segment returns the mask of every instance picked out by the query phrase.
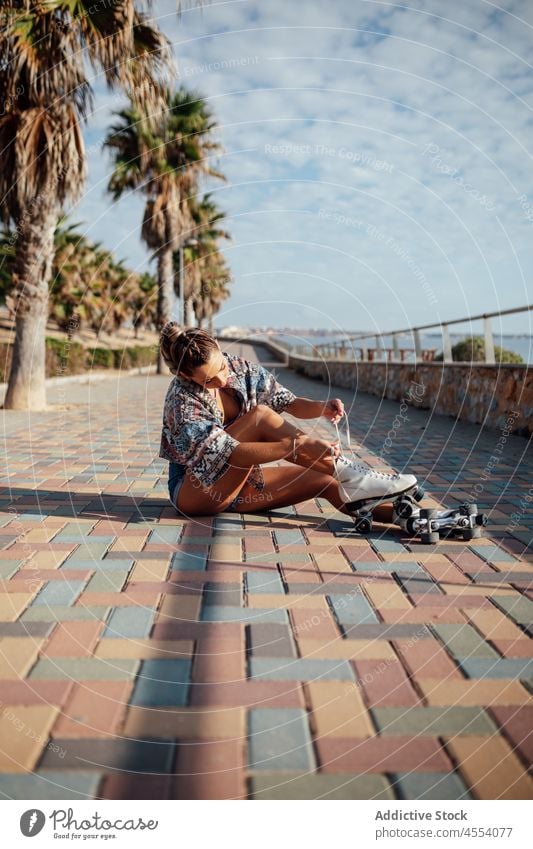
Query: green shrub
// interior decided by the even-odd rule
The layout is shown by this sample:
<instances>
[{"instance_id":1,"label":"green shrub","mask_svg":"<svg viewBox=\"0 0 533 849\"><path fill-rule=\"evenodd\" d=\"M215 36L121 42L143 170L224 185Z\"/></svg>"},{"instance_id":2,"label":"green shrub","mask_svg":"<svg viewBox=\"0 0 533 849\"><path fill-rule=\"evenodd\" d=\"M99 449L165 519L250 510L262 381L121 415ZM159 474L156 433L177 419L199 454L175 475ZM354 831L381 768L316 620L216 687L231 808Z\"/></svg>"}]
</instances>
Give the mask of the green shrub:
<instances>
[{"instance_id":1,"label":"green shrub","mask_svg":"<svg viewBox=\"0 0 533 849\"><path fill-rule=\"evenodd\" d=\"M158 346L137 346L137 361L136 365L139 367L144 367L154 365L157 363L157 356Z\"/></svg>"},{"instance_id":2,"label":"green shrub","mask_svg":"<svg viewBox=\"0 0 533 849\"><path fill-rule=\"evenodd\" d=\"M137 367L138 353L136 347L129 347L122 350L118 350L114 351L115 357L115 368L118 369L126 370Z\"/></svg>"},{"instance_id":3,"label":"green shrub","mask_svg":"<svg viewBox=\"0 0 533 849\"><path fill-rule=\"evenodd\" d=\"M86 348L78 342L70 340L65 335L64 339L45 337L45 373L47 378L87 373L94 369L118 369L126 371L133 368L155 365L157 360L156 346L133 346L122 349ZM0 383L7 383L11 367L12 355L12 343L0 342Z\"/></svg>"},{"instance_id":4,"label":"green shrub","mask_svg":"<svg viewBox=\"0 0 533 849\"><path fill-rule=\"evenodd\" d=\"M46 337L45 342L45 369L46 377L59 377L63 376L83 373L86 369L85 361L86 357L86 352L84 347L78 342L70 340L66 336L63 340L52 337Z\"/></svg>"},{"instance_id":5,"label":"green shrub","mask_svg":"<svg viewBox=\"0 0 533 849\"><path fill-rule=\"evenodd\" d=\"M115 357L115 368L123 370L148 366L155 365L157 360L154 346L132 346L123 349L114 351Z\"/></svg>"},{"instance_id":6,"label":"green shrub","mask_svg":"<svg viewBox=\"0 0 533 849\"><path fill-rule=\"evenodd\" d=\"M115 364L114 357L114 351L110 349L96 347L87 349L86 354L86 358L87 370L94 369L113 369Z\"/></svg>"},{"instance_id":7,"label":"green shrub","mask_svg":"<svg viewBox=\"0 0 533 849\"><path fill-rule=\"evenodd\" d=\"M460 341L452 346L452 358L454 362L485 362L485 342L483 336L473 336ZM497 363L512 363L519 364L524 362L522 357L518 354L495 345L495 359ZM435 361L443 361L443 354L441 353L435 357Z\"/></svg>"}]
</instances>

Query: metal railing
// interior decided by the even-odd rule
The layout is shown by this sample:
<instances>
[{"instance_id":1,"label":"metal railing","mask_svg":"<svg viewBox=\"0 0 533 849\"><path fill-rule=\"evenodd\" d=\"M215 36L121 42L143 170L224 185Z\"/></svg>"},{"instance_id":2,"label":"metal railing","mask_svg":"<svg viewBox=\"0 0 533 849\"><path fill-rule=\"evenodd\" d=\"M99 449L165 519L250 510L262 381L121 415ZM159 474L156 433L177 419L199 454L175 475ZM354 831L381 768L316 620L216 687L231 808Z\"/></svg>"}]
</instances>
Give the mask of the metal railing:
<instances>
[{"instance_id":1,"label":"metal railing","mask_svg":"<svg viewBox=\"0 0 533 849\"><path fill-rule=\"evenodd\" d=\"M278 340L275 342L292 353L329 359L357 359L356 354L360 353L360 361L382 361L385 353L389 362L404 362L407 354L414 353L417 361L434 361L437 348L422 348L421 331L437 328L441 329L443 359L444 363L452 363L452 348L449 330L449 326L480 320L484 321L485 364L496 364L494 340L491 319L495 317L526 312L533 310L533 305L527 306L514 308L425 325L380 333L367 333L346 337L338 342L331 342L308 346L299 345L291 346ZM414 348L400 348L400 336L411 333L414 338ZM384 347L383 337L392 337L392 347ZM365 342L369 339L375 339L375 346L370 346ZM358 347L352 344L359 341L363 342Z\"/></svg>"}]
</instances>

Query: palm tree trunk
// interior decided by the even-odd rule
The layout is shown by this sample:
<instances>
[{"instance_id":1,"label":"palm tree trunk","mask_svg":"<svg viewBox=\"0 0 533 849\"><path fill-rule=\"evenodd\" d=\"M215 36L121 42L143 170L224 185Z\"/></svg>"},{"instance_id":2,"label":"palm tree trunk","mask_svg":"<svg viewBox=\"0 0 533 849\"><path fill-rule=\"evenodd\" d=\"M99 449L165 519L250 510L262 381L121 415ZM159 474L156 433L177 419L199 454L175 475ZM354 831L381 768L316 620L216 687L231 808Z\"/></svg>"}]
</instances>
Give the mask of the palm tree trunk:
<instances>
[{"instance_id":1,"label":"palm tree trunk","mask_svg":"<svg viewBox=\"0 0 533 849\"><path fill-rule=\"evenodd\" d=\"M12 296L16 318L12 365L4 405L4 409L25 410L41 410L46 408L45 371L45 333L48 316L49 286L54 256L54 232L58 222L59 211L55 199L45 193L28 208L19 228L14 271L14 288Z\"/></svg>"},{"instance_id":2,"label":"palm tree trunk","mask_svg":"<svg viewBox=\"0 0 533 849\"><path fill-rule=\"evenodd\" d=\"M174 286L173 255L172 245L168 242L159 249L157 260L158 292L157 311L157 325L160 330L171 317L172 301ZM157 364L157 374L167 374L168 370L160 353L159 352Z\"/></svg>"},{"instance_id":3,"label":"palm tree trunk","mask_svg":"<svg viewBox=\"0 0 533 849\"><path fill-rule=\"evenodd\" d=\"M196 324L196 317L195 312L193 306L193 301L192 297L186 298L185 307L185 322L186 326L190 327L194 327Z\"/></svg>"}]
</instances>

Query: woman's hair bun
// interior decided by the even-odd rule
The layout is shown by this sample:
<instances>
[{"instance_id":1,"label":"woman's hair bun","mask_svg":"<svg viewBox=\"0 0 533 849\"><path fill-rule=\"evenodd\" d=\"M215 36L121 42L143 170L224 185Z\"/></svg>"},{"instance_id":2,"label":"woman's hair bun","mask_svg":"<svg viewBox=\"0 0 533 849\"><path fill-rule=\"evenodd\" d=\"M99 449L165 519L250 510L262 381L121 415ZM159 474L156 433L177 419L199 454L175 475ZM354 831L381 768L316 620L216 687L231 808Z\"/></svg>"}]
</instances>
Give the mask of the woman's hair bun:
<instances>
[{"instance_id":1,"label":"woman's hair bun","mask_svg":"<svg viewBox=\"0 0 533 849\"><path fill-rule=\"evenodd\" d=\"M185 332L176 321L172 320L167 322L163 327L161 331L161 336L166 339L170 339L173 341L179 336L183 333L184 334Z\"/></svg>"},{"instance_id":2,"label":"woman's hair bun","mask_svg":"<svg viewBox=\"0 0 533 849\"><path fill-rule=\"evenodd\" d=\"M191 375L197 367L207 362L213 352L218 346L216 340L205 331L199 328L183 328L175 321L168 321L162 328L160 336L160 349L162 357L171 372L176 375L180 372L186 375Z\"/></svg>"}]
</instances>

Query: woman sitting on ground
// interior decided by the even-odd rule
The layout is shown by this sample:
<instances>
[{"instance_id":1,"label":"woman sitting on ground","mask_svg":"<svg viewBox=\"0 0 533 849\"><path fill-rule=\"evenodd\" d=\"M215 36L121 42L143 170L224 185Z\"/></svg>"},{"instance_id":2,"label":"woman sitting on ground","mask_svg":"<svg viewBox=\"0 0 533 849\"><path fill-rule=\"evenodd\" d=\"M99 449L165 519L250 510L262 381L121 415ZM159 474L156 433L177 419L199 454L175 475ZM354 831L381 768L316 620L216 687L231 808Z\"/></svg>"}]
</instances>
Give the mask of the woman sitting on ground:
<instances>
[{"instance_id":1,"label":"woman sitting on ground","mask_svg":"<svg viewBox=\"0 0 533 849\"><path fill-rule=\"evenodd\" d=\"M286 412L299 419L325 418L334 423L345 413L342 400L316 401L299 397L278 383L271 373L258 364L222 351L214 338L202 329L182 329L172 320L162 330L160 343L162 356L174 376L165 398L160 456L169 461L169 497L174 506L184 515L210 515L226 511L250 513L292 505L316 497L323 497L344 514L350 515L349 503L361 498L390 495L392 499L417 483L413 475L386 475L373 471L361 463L351 463L341 456L338 443L310 436L284 419L281 413ZM391 506L374 509L374 519L391 522ZM262 466L282 459L289 461L289 466Z\"/></svg>"}]
</instances>

